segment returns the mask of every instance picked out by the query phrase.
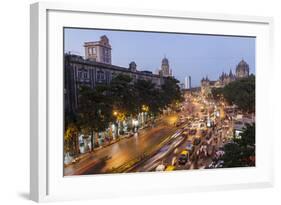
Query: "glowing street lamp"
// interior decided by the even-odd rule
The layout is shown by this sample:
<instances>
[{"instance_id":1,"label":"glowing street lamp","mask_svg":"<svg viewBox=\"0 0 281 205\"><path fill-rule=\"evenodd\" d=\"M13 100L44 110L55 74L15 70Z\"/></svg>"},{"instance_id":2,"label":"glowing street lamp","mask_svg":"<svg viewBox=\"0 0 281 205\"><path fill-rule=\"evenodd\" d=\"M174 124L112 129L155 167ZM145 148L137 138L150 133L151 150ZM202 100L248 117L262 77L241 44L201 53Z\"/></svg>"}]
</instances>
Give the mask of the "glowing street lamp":
<instances>
[{"instance_id":1,"label":"glowing street lamp","mask_svg":"<svg viewBox=\"0 0 281 205\"><path fill-rule=\"evenodd\" d=\"M142 105L142 111L147 112L149 111L149 106L145 105Z\"/></svg>"}]
</instances>

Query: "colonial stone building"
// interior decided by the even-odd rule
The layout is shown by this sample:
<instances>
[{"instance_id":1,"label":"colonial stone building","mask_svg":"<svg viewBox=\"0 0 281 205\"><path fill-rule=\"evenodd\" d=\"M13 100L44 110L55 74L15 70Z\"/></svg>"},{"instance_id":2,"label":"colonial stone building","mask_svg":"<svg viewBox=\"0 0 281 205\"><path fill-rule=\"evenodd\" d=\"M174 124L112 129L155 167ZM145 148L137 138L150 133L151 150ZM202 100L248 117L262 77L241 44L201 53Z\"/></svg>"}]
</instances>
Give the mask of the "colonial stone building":
<instances>
[{"instance_id":1,"label":"colonial stone building","mask_svg":"<svg viewBox=\"0 0 281 205\"><path fill-rule=\"evenodd\" d=\"M159 89L164 82L165 77L160 75L156 75L149 71L142 71L138 70L135 62L131 62L127 68L111 64L111 54L105 58L102 57L102 55L93 55L94 52L88 50L95 48L94 44L84 43L85 51L85 59L81 56L70 54L64 54L64 87L65 111L70 113L74 113L77 109L79 102L79 87L84 86L88 86L93 88L98 85L103 84L109 84L113 78L120 74L129 75L135 83L138 80L148 80L155 84ZM108 46L109 44L107 37L101 37L105 41ZM97 48L100 46L97 42Z\"/></svg>"},{"instance_id":2,"label":"colonial stone building","mask_svg":"<svg viewBox=\"0 0 281 205\"><path fill-rule=\"evenodd\" d=\"M172 70L170 68L168 59L165 57L162 59L161 69L159 71L159 75L166 77L171 76L172 76Z\"/></svg>"},{"instance_id":3,"label":"colonial stone building","mask_svg":"<svg viewBox=\"0 0 281 205\"><path fill-rule=\"evenodd\" d=\"M236 79L234 73L233 75L232 71L231 69L229 73L227 73L223 72L219 77L219 79L221 86L223 86L235 80Z\"/></svg>"},{"instance_id":4,"label":"colonial stone building","mask_svg":"<svg viewBox=\"0 0 281 205\"><path fill-rule=\"evenodd\" d=\"M111 46L107 37L107 36L104 35L100 37L100 41L89 42L85 42L84 44L85 52L85 59L87 60L99 62L107 64L111 64Z\"/></svg>"},{"instance_id":5,"label":"colonial stone building","mask_svg":"<svg viewBox=\"0 0 281 205\"><path fill-rule=\"evenodd\" d=\"M206 78L203 77L201 81L201 92L203 95L207 95L211 94L211 89L214 88L223 87L231 82L236 80L239 79L244 78L249 76L249 65L242 59L236 67L235 76L232 72L232 70L228 73L223 72L219 77L219 79L214 81L209 80L207 76Z\"/></svg>"},{"instance_id":6,"label":"colonial stone building","mask_svg":"<svg viewBox=\"0 0 281 205\"><path fill-rule=\"evenodd\" d=\"M236 68L236 78L241 78L248 77L249 75L249 65L242 59L239 63Z\"/></svg>"},{"instance_id":7,"label":"colonial stone building","mask_svg":"<svg viewBox=\"0 0 281 205\"><path fill-rule=\"evenodd\" d=\"M204 77L206 78L203 77L201 81L201 92L202 94L207 96L207 95L211 94L211 89L215 87L221 87L221 82L219 80L215 81L209 80L208 76Z\"/></svg>"}]
</instances>

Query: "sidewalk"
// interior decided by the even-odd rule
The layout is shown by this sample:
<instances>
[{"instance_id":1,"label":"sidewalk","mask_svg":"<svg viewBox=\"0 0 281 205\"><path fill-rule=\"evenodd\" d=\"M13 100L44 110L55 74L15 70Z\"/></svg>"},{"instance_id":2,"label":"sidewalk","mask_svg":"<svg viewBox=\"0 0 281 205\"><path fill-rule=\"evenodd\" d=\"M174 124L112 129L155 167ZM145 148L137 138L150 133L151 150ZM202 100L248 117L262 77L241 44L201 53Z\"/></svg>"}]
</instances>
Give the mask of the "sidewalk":
<instances>
[{"instance_id":1,"label":"sidewalk","mask_svg":"<svg viewBox=\"0 0 281 205\"><path fill-rule=\"evenodd\" d=\"M70 163L66 164L64 164L64 167L68 167L68 166L76 164L78 162L82 161L87 158L93 153L106 147L108 147L125 139L128 139L134 136L134 133L130 133L125 135L120 135L117 139L113 140L112 140L108 143L100 146L93 149L93 151L89 151L85 153L83 153L73 159ZM146 124L143 128L139 128L138 132L138 136L142 135L144 132L151 128L151 127ZM156 126L162 121L163 117L164 116L160 116L159 118L154 121L156 122L154 126L154 127Z\"/></svg>"}]
</instances>

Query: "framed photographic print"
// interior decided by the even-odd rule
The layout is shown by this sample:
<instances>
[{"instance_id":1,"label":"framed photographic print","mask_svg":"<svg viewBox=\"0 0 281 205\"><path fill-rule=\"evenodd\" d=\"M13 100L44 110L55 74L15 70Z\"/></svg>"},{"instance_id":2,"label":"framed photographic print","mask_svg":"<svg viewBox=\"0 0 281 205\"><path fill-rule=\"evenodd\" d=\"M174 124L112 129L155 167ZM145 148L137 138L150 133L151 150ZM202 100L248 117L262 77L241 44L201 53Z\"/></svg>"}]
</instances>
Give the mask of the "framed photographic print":
<instances>
[{"instance_id":1,"label":"framed photographic print","mask_svg":"<svg viewBox=\"0 0 281 205\"><path fill-rule=\"evenodd\" d=\"M31 6L31 190L31 199L37 201L83 199L157 193L172 193L179 192L272 186L273 180L272 144L273 140L270 122L271 116L267 109L270 105L270 77L272 73L272 19L268 17L259 17L195 13L180 11L162 11L114 8L97 8L92 5L83 5L48 3L36 3Z\"/></svg>"}]
</instances>

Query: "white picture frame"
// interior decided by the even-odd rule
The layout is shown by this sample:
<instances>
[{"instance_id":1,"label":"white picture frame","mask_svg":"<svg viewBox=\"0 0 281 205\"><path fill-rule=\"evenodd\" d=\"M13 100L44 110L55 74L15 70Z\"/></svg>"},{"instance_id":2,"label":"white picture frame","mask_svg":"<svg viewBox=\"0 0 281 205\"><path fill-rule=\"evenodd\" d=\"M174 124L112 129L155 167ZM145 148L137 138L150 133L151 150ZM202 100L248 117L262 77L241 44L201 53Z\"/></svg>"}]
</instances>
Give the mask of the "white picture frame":
<instances>
[{"instance_id":1,"label":"white picture frame","mask_svg":"<svg viewBox=\"0 0 281 205\"><path fill-rule=\"evenodd\" d=\"M267 91L270 86L270 77L273 71L272 61L273 31L273 18L265 17L201 13L182 11L165 11L118 8L98 8L93 4L53 3L40 2L31 5L30 28L30 105L30 198L36 202L59 200L86 199L121 196L125 197L134 195L151 194L176 193L192 191L219 190L226 189L260 187L268 187L273 186L273 132L270 128L270 122L273 118L267 110L271 105L272 93ZM109 28L133 30L163 31L229 35L256 36L256 90L257 150L257 157L256 168L245 168L185 171L181 171L169 173L146 173L101 175L68 177L63 177L62 134L62 69L63 65L62 44L62 31L64 26L95 28Z\"/></svg>"}]
</instances>

